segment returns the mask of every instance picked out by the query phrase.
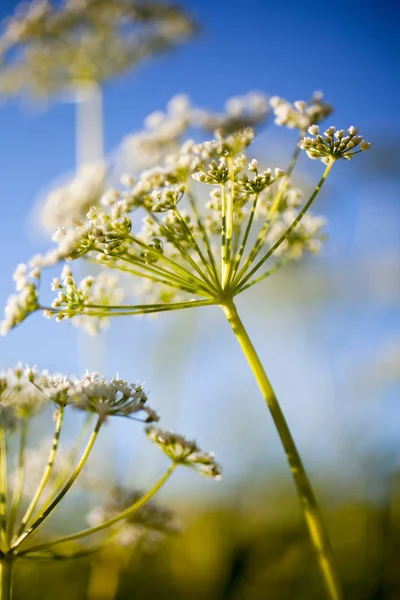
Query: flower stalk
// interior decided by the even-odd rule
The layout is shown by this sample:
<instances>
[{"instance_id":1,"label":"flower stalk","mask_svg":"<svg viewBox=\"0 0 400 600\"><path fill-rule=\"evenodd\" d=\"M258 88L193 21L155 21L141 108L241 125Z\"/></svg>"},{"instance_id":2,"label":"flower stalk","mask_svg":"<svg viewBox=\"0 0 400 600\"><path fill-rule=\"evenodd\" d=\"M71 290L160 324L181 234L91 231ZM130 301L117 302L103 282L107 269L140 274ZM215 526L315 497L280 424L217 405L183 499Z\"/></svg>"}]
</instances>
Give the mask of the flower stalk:
<instances>
[{"instance_id":1,"label":"flower stalk","mask_svg":"<svg viewBox=\"0 0 400 600\"><path fill-rule=\"evenodd\" d=\"M11 558L2 558L0 561L0 600L12 600L13 584L13 574L14 560Z\"/></svg>"},{"instance_id":2,"label":"flower stalk","mask_svg":"<svg viewBox=\"0 0 400 600\"><path fill-rule=\"evenodd\" d=\"M163 450L172 463L164 474L149 491L141 493L128 491L116 508L100 507L96 509L105 515L101 520L90 527L63 537L48 540L43 543L25 546L25 542L33 536L45 520L49 518L74 485L88 461L103 425L115 416L122 417L148 424L159 421L158 414L147 405L147 396L142 385L117 378L108 380L95 373L86 373L82 379L69 379L65 376L51 375L46 371L39 373L35 367L23 369L18 365L15 369L0 373L0 485L2 493L1 511L0 580L0 600L12 600L12 571L16 560L63 560L93 555L110 544L126 544L126 532L136 534L135 523L140 523L141 531L155 529L166 532L169 518L168 511L163 511L151 502L179 465L188 466L213 479L220 479L221 469L212 454L203 452L196 443L181 436L153 427L146 426L147 437ZM27 434L31 419L46 405L56 408L54 432L45 467L22 519L18 522L18 509L26 491L30 456L36 452L27 446ZM73 409L89 413L69 453L68 467L64 463L58 473L55 460L60 452L60 435L66 413ZM6 441L16 432L19 439L19 450L10 509L6 509L8 475L6 460ZM86 546L79 544L68 553L52 551L53 547L72 543L108 529L108 533L99 544ZM46 488L51 482L52 486L50 497L34 517L35 511ZM68 477L69 466L75 459L84 438L89 436L76 465ZM95 413L97 420L90 435L88 429ZM135 416L144 413L144 419Z\"/></svg>"},{"instance_id":3,"label":"flower stalk","mask_svg":"<svg viewBox=\"0 0 400 600\"><path fill-rule=\"evenodd\" d=\"M343 598L340 580L336 565L336 561L330 541L314 492L290 430L277 398L257 353L238 314L235 304L231 301L220 305L254 375L260 389L269 409L288 461L297 490L303 515L305 519L307 527L316 555L328 597L334 600L339 600Z\"/></svg>"},{"instance_id":4,"label":"flower stalk","mask_svg":"<svg viewBox=\"0 0 400 600\"><path fill-rule=\"evenodd\" d=\"M96 331L112 316L157 313L213 305L221 307L251 368L270 411L293 476L304 517L328 598L332 600L342 600L343 594L333 551L315 495L286 420L266 373L236 310L234 298L269 276L291 260L296 260L306 252L317 253L325 237L322 231L324 219L312 215L309 210L323 186L334 164L340 159L349 159L370 147L354 126L346 131L330 127L321 135L317 124L331 113L332 108L317 94L309 104L300 100L293 105L277 97L271 99L277 123L297 128L303 136L307 130L313 137L301 137L285 173L280 168L260 170L256 158L249 159L245 152L255 135L251 127L235 127L231 117L221 124L213 140L199 144L189 141L177 153L169 155L161 166L143 172L138 181L128 176L127 189L120 192L113 190L103 195L76 227L59 227L53 238L58 247L30 264L37 268L66 260L85 259L99 264L103 269L97 280L92 276L77 282L69 265L65 265L60 277L53 279L52 288L58 295L44 315L57 320L70 319L84 326L91 320ZM20 295L11 299L2 328L6 332L40 307L37 288L32 279L40 277L40 270L28 275L26 265L20 265L14 275ZM179 437L152 430L148 435L166 452L174 463L190 464L194 460L198 468L216 477L211 456L199 453L194 445L186 445ZM301 151L325 164L325 170L310 197L304 201L301 190L292 187L290 179ZM141 280L142 288L135 292L135 303L121 303L116 280L105 273L106 268L134 276ZM198 208L194 186L208 186L208 201L203 209ZM140 210L145 214L141 230L135 231L136 223L130 215ZM41 514L17 541L21 543L40 523ZM67 539L77 539L95 531L90 529ZM58 503L57 496L43 514Z\"/></svg>"}]
</instances>

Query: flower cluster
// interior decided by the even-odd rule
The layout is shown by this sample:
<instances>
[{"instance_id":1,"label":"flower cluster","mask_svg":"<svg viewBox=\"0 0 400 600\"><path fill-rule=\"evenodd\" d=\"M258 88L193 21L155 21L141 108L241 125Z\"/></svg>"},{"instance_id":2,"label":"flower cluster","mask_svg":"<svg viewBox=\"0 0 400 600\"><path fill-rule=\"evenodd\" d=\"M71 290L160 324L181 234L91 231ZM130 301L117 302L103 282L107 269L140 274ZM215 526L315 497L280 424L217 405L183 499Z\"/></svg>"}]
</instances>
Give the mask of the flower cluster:
<instances>
[{"instance_id":1,"label":"flower cluster","mask_svg":"<svg viewBox=\"0 0 400 600\"><path fill-rule=\"evenodd\" d=\"M308 199L291 184L291 174L303 148L311 158L348 158L369 147L351 126L347 136L331 127L321 136L317 125L310 125L309 131L315 138L303 138L286 172L280 168L262 168L252 155L250 147L256 133L248 127L227 133L221 128L213 139L199 143L189 140L169 152L161 164L134 176L124 176L121 189L106 190L76 226L60 226L52 238L57 246L43 256L37 256L28 264L41 267L84 258L102 266L102 273L96 277L86 277L77 284L69 267L64 268L60 278L53 279L52 288L58 295L44 315L60 320L68 318L94 332L113 315L147 314L221 303L241 293L291 260L297 259L306 252L316 253L325 239L323 231L324 219L312 215L309 209L321 187L321 182ZM331 110L323 101L321 96L315 96L310 104L296 103L286 124L293 124L296 115L297 127L302 130L306 119L322 120ZM190 105L184 97L170 104L166 115L152 116L147 126L150 130L175 119L185 119ZM34 303L7 317L4 332L21 321L30 311L39 307L36 289L33 285ZM124 286L124 291L134 296L131 304L121 304L123 293L116 279L108 274L111 270L125 274L125 283L132 277L136 283L130 287ZM249 96L236 100L236 112L242 114ZM258 105L260 119L262 102L252 96L253 108ZM287 104L274 98L275 108ZM178 141L179 133L167 139ZM330 164L322 179L322 184L330 169Z\"/></svg>"},{"instance_id":2,"label":"flower cluster","mask_svg":"<svg viewBox=\"0 0 400 600\"><path fill-rule=\"evenodd\" d=\"M69 227L79 225L84 219L86 214L92 205L98 205L105 191L106 186L107 166L103 163L94 163L83 166L72 179L65 185L51 191L44 201L42 205L40 213L44 229L48 232L52 234L58 227L63 226Z\"/></svg>"},{"instance_id":3,"label":"flower cluster","mask_svg":"<svg viewBox=\"0 0 400 600\"><path fill-rule=\"evenodd\" d=\"M168 103L165 112L157 111L149 115L144 122L144 129L126 137L121 146L120 155L120 161L126 169L140 170L154 167L167 159L174 160L184 140L184 136L189 130L196 129L207 132L220 131L226 136L248 127L256 127L265 122L269 112L268 101L264 94L257 92L250 92L242 96L235 96L227 100L225 107L225 112L215 113L205 109L194 106L186 95L181 94L173 97Z\"/></svg>"},{"instance_id":4,"label":"flower cluster","mask_svg":"<svg viewBox=\"0 0 400 600\"><path fill-rule=\"evenodd\" d=\"M220 130L226 135L233 133L247 127L255 127L265 122L269 112L268 100L264 94L253 91L241 96L235 96L225 101L225 113L214 113L209 111L198 109L193 111L193 122L207 131L212 132L216 130Z\"/></svg>"},{"instance_id":5,"label":"flower cluster","mask_svg":"<svg viewBox=\"0 0 400 600\"><path fill-rule=\"evenodd\" d=\"M85 537L102 530L112 528L110 539L125 545L139 539L152 539L173 529L172 517L168 511L161 511L154 503L147 504L179 465L188 465L215 478L220 474L220 469L215 463L211 455L201 451L194 443L187 442L182 436L175 436L175 450L164 440L173 464L150 490L142 494L115 489L110 503L91 515L91 527L65 537L26 547L20 547L50 515L78 478L82 481L82 471L104 424L112 417L121 417L147 423L158 422L159 416L147 405L147 395L142 386L117 377L108 380L96 373L86 373L82 379L70 378L29 367L18 366L0 374L0 441L2 457L1 466L3 489L13 484L12 502L9 511L6 497L0 509L2 537L0 541L0 553L14 558L21 555L56 557L50 548L61 543ZM54 434L48 445L47 460L43 455L43 447L32 449L27 446L30 421L44 406L55 406L54 419ZM81 431L67 455L60 442L65 413L71 409L77 409L89 413ZM13 434L17 430L18 460L15 470L6 470L6 456L10 438ZM28 496L32 497L21 521L17 522L20 502ZM81 442L91 428L91 432L79 459ZM50 494L44 504L42 496L51 482ZM112 526L127 520L121 536L121 529ZM98 416L94 428L91 423L91 412ZM83 550L91 553L93 548L89 547ZM94 479L89 480L92 490Z\"/></svg>"},{"instance_id":6,"label":"flower cluster","mask_svg":"<svg viewBox=\"0 0 400 600\"><path fill-rule=\"evenodd\" d=\"M74 317L74 323L92 335L98 332L100 328L104 328L108 323L108 317L100 310L105 308L110 309L116 306L123 300L124 292L119 283L118 277L104 271L95 276L87 276L77 283L69 266L65 265L59 278L54 278L51 285L52 291L58 291L57 297L53 300L51 309L47 309L43 312L47 318L55 317L57 321Z\"/></svg>"},{"instance_id":7,"label":"flower cluster","mask_svg":"<svg viewBox=\"0 0 400 600\"><path fill-rule=\"evenodd\" d=\"M204 475L217 479L221 479L221 468L216 462L213 454L202 451L198 446L195 441L191 441L182 436L172 432L162 430L153 426L145 428L148 438L153 442L175 463L191 467L198 471Z\"/></svg>"},{"instance_id":8,"label":"flower cluster","mask_svg":"<svg viewBox=\"0 0 400 600\"><path fill-rule=\"evenodd\" d=\"M160 420L157 413L146 405L147 398L142 385L130 383L119 378L107 380L96 373L86 373L83 379L73 382L68 391L68 394L73 406L81 410L97 413L103 419L112 416L132 417L132 415L142 412L146 413L145 422L149 423Z\"/></svg>"},{"instance_id":9,"label":"flower cluster","mask_svg":"<svg viewBox=\"0 0 400 600\"><path fill-rule=\"evenodd\" d=\"M333 111L333 107L329 104L323 101L323 94L320 92L315 92L310 102L300 100L296 101L292 104L288 101L278 96L274 96L270 99L270 103L274 111L276 124L298 129L305 132L311 124L319 123L328 117Z\"/></svg>"},{"instance_id":10,"label":"flower cluster","mask_svg":"<svg viewBox=\"0 0 400 600\"><path fill-rule=\"evenodd\" d=\"M36 369L28 366L24 369L19 364L17 367L0 374L0 399L2 414L2 420L0 426L10 428L16 424L19 419L29 418L35 414L47 403L52 403L58 407L71 406L80 410L96 413L104 420L111 416L130 417L135 414L141 412L146 414L144 421L148 423L160 420L156 413L147 404L147 397L142 385L133 383L117 378L107 380L96 373L86 373L82 379L68 378L63 375L51 374L47 371L40 372Z\"/></svg>"},{"instance_id":11,"label":"flower cluster","mask_svg":"<svg viewBox=\"0 0 400 600\"><path fill-rule=\"evenodd\" d=\"M0 41L0 58L3 64L0 79L0 94L14 95L26 90L34 96L50 96L61 89L66 90L80 82L100 82L128 70L147 56L165 51L186 40L194 31L194 24L182 10L171 4L158 2L138 2L134 0L65 0L61 3L53 3L48 0L36 0L16 8L16 12L4 25Z\"/></svg>"},{"instance_id":12,"label":"flower cluster","mask_svg":"<svg viewBox=\"0 0 400 600\"><path fill-rule=\"evenodd\" d=\"M113 537L113 542L123 547L131 546L140 542L144 543L148 546L162 538L165 534L177 531L177 524L173 514L170 510L162 507L153 501L150 501L130 515L124 522L123 527L118 526ZM118 486L111 490L107 504L103 507L98 506L92 509L87 516L87 520L90 526L94 527L99 525L103 522L114 517L131 506L135 505L143 497L144 492L138 490L134 491Z\"/></svg>"},{"instance_id":13,"label":"flower cluster","mask_svg":"<svg viewBox=\"0 0 400 600\"><path fill-rule=\"evenodd\" d=\"M308 132L314 137L305 137L300 140L299 147L304 150L310 158L321 161L326 164L332 159L345 159L349 160L355 155L362 151L369 150L371 143L364 141L363 136L358 135L358 128L352 126L347 129L347 135L344 129L338 130L333 126L329 127L322 136L319 132L319 127L316 125L312 125L308 128Z\"/></svg>"},{"instance_id":14,"label":"flower cluster","mask_svg":"<svg viewBox=\"0 0 400 600\"><path fill-rule=\"evenodd\" d=\"M34 267L29 272L27 266L21 263L17 267L14 273L13 278L16 284L16 290L18 293L9 297L5 310L5 319L0 324L0 335L5 335L14 327L20 323L28 316L39 308L38 292L37 285L41 277L41 272L38 267Z\"/></svg>"}]
</instances>

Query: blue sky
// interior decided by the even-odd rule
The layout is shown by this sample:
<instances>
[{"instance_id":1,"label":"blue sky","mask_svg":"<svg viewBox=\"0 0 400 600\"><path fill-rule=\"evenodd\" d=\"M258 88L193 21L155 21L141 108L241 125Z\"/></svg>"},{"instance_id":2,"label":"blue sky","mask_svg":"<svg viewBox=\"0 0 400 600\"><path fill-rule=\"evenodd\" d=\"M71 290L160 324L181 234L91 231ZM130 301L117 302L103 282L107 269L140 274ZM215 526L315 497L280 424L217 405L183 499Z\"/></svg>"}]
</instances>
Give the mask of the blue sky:
<instances>
[{"instance_id":1,"label":"blue sky","mask_svg":"<svg viewBox=\"0 0 400 600\"><path fill-rule=\"evenodd\" d=\"M382 175L375 166L381 157L372 149L369 157L362 155L357 162L340 165L319 208L328 215L330 240L322 256L315 259L305 285L300 277L269 284L241 305L256 343L270 368L271 374L309 461L317 463L315 448L334 465L341 455L338 446L345 430L371 429L372 442L394 444L398 414L389 394L384 412L369 399L361 415L350 380L356 369L364 372L399 331L398 290L382 272L399 252L398 174L391 170ZM183 0L179 3L196 17L202 29L196 39L168 55L145 63L129 75L106 84L104 94L105 150L112 151L126 134L140 127L147 113L163 107L172 95L182 92L189 94L196 104L219 110L227 97L255 89L293 99L307 98L318 88L336 108L331 122L341 128L354 124L383 154L385 140L393 146L400 132L398 73L399 20L396 3L362 1L326 3L311 1L298 2ZM276 441L263 446L264 424L275 438L260 398L249 408L243 406L243 396L257 396L257 390L221 318L211 313L194 317L190 315L150 323L145 320L115 323L108 335L110 346L106 368L111 372L117 369L125 376L142 379L149 380L160 410L164 402L169 425L179 424L215 447L216 433L222 439L219 450L228 462L235 447L224 415L228 408L226 392L231 371L241 375L236 388L229 388L235 413L245 410L249 432L253 421L257 422L254 447L245 455L244 464L265 460L266 448L281 459ZM38 193L51 181L74 169L74 110L71 104L54 102L45 110L14 100L0 106L1 155L0 172L1 219L0 224L0 305L12 291L11 275L15 265L45 247L27 227L27 216ZM82 351L77 351L77 332L70 325L49 323L36 314L23 327L0 340L0 362L5 368L19 359L68 372L80 370ZM167 350L176 343L177 329L183 345L184 377L179 382L171 375L176 365L154 348L161 341ZM324 272L329 272L330 293L322 307L313 301L313 290ZM175 413L164 397L179 389L179 394L190 397ZM218 425L208 425L216 400L208 398L210 387L217 397ZM332 423L333 413L339 433L320 434L322 424ZM8 14L16 3L2 0L0 18ZM197 330L197 336L185 340L183 322ZM316 177L319 165L304 164L307 172ZM384 434L374 430L378 412ZM373 285L378 275L384 278L382 286ZM258 322L253 315L253 301L257 306ZM220 335L218 339L209 333L210 326ZM293 396L305 398L300 407ZM387 164L395 165L392 155ZM210 343L215 353L210 358Z\"/></svg>"}]
</instances>

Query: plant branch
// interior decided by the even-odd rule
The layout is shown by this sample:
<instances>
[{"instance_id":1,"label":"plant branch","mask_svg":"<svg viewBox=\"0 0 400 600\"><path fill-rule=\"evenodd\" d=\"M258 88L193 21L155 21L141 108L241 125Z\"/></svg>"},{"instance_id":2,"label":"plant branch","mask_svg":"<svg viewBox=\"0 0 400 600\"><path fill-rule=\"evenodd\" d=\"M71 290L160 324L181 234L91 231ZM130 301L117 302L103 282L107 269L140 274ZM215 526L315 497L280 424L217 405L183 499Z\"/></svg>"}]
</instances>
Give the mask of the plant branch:
<instances>
[{"instance_id":1,"label":"plant branch","mask_svg":"<svg viewBox=\"0 0 400 600\"><path fill-rule=\"evenodd\" d=\"M246 357L269 409L286 455L297 490L302 510L328 596L332 600L342 600L343 596L335 558L327 531L313 490L290 430L276 396L259 358L238 314L234 302L228 302L221 307Z\"/></svg>"}]
</instances>

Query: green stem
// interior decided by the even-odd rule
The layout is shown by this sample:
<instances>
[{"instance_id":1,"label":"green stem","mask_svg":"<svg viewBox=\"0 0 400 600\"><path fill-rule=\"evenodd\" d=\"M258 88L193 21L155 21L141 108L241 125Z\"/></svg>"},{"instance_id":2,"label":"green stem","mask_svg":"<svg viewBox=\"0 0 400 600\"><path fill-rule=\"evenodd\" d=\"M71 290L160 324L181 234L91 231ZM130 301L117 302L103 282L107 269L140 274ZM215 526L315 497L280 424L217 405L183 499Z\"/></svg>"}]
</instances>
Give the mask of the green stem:
<instances>
[{"instance_id":1,"label":"green stem","mask_svg":"<svg viewBox=\"0 0 400 600\"><path fill-rule=\"evenodd\" d=\"M41 509L44 510L48 507L56 496L59 489L64 486L67 480L70 467L75 461L78 455L79 449L81 446L88 433L94 417L94 413L88 413L84 421L76 439L63 465L63 467L57 475L52 483L52 489Z\"/></svg>"},{"instance_id":2,"label":"green stem","mask_svg":"<svg viewBox=\"0 0 400 600\"><path fill-rule=\"evenodd\" d=\"M23 532L11 546L14 549L18 547L24 540L34 532L56 507L67 493L81 472L90 454L104 420L102 417L99 417L94 430L89 439L85 449L74 471L64 486L52 501L33 522L30 527Z\"/></svg>"},{"instance_id":3,"label":"green stem","mask_svg":"<svg viewBox=\"0 0 400 600\"><path fill-rule=\"evenodd\" d=\"M233 232L233 218L234 210L233 212L234 194L234 177L233 160L231 156L229 159L229 173L228 192L226 196L226 249L225 272L222 278L222 287L225 288L229 282L232 265L231 256Z\"/></svg>"},{"instance_id":4,"label":"green stem","mask_svg":"<svg viewBox=\"0 0 400 600\"><path fill-rule=\"evenodd\" d=\"M165 279L168 285L168 281L174 282L174 283L188 287L196 291L202 289L207 290L202 281L194 275L191 275L185 279L174 272L166 270L156 265L147 263L141 259L132 257L128 254L123 254L119 255L112 253L108 255L133 265L141 269L146 272L161 278Z\"/></svg>"},{"instance_id":5,"label":"green stem","mask_svg":"<svg viewBox=\"0 0 400 600\"><path fill-rule=\"evenodd\" d=\"M205 267L209 272L211 276L211 283L214 276L213 272L212 267L209 262L204 255L192 232L188 226L184 218L175 206L174 212L178 218L182 226L185 230L192 244L194 249Z\"/></svg>"},{"instance_id":6,"label":"green stem","mask_svg":"<svg viewBox=\"0 0 400 600\"><path fill-rule=\"evenodd\" d=\"M10 559L4 559L4 558L0 560L0 600L11 600L12 596L13 578L13 561Z\"/></svg>"},{"instance_id":7,"label":"green stem","mask_svg":"<svg viewBox=\"0 0 400 600\"><path fill-rule=\"evenodd\" d=\"M175 239L174 232L170 230L168 226L164 225L155 215L155 214L148 211L150 218L159 226L161 234L165 235L168 240L178 251L181 255L183 259L187 261L198 274L205 284L207 289L214 289L214 286L207 276L196 263L193 259L188 251ZM200 278L196 276L196 280Z\"/></svg>"},{"instance_id":8,"label":"green stem","mask_svg":"<svg viewBox=\"0 0 400 600\"><path fill-rule=\"evenodd\" d=\"M196 220L203 242L204 246L206 249L214 277L214 280L218 288L219 286L219 277L217 268L212 250L211 243L201 217L199 213L194 195L189 191L187 193L190 205Z\"/></svg>"},{"instance_id":9,"label":"green stem","mask_svg":"<svg viewBox=\"0 0 400 600\"><path fill-rule=\"evenodd\" d=\"M20 504L23 488L25 472L25 455L28 426L28 421L23 421L21 427L20 444L19 451L17 475L16 481L13 493L9 521L8 530L9 540L12 537L17 517L19 505Z\"/></svg>"},{"instance_id":10,"label":"green stem","mask_svg":"<svg viewBox=\"0 0 400 600\"><path fill-rule=\"evenodd\" d=\"M7 547L6 530L6 522L7 500L7 468L6 447L5 436L3 428L0 428L0 539L3 549Z\"/></svg>"},{"instance_id":11,"label":"green stem","mask_svg":"<svg viewBox=\"0 0 400 600\"><path fill-rule=\"evenodd\" d=\"M52 444L49 454L47 463L37 489L22 519L20 526L18 530L17 537L21 534L33 513L51 475L59 444L59 439L63 421L64 411L64 406L61 406L58 410Z\"/></svg>"},{"instance_id":12,"label":"green stem","mask_svg":"<svg viewBox=\"0 0 400 600\"><path fill-rule=\"evenodd\" d=\"M235 281L239 286L235 289L236 293L243 287L266 261L288 237L296 227L311 206L323 185L335 161L335 160L332 156L321 178L309 199L287 230L268 251L264 257L256 263L256 264L240 282L239 280L241 273Z\"/></svg>"},{"instance_id":13,"label":"green stem","mask_svg":"<svg viewBox=\"0 0 400 600\"><path fill-rule=\"evenodd\" d=\"M273 389L256 352L232 301L226 301L221 307L247 359L270 411L291 469L305 520L316 555L321 574L325 585L328 597L332 600L339 600L343 598L340 581L336 565L336 561L317 501L290 430Z\"/></svg>"},{"instance_id":14,"label":"green stem","mask_svg":"<svg viewBox=\"0 0 400 600\"><path fill-rule=\"evenodd\" d=\"M227 218L227 205L226 184L221 184L221 276L222 288L224 284L226 270L227 252L226 236Z\"/></svg>"},{"instance_id":15,"label":"green stem","mask_svg":"<svg viewBox=\"0 0 400 600\"><path fill-rule=\"evenodd\" d=\"M169 287L190 293L198 293L198 288L191 286L187 284L176 283L175 278L172 280L168 275L168 279L165 275L160 276L156 276L149 272L140 265L139 268L141 270L129 268L122 266L120 262L113 264L107 261L107 268L117 269L117 270L122 272L126 272L132 275L145 278L150 280L156 283L160 283ZM90 260L87 262L94 262L96 265L99 262L95 260Z\"/></svg>"},{"instance_id":16,"label":"green stem","mask_svg":"<svg viewBox=\"0 0 400 600\"><path fill-rule=\"evenodd\" d=\"M278 207L291 175L294 169L301 150L297 144L283 180L273 201L265 222L258 236L256 241L247 258L244 265L238 274L238 264L235 272L234 285L237 283L246 272L261 250L266 238L270 225Z\"/></svg>"},{"instance_id":17,"label":"green stem","mask_svg":"<svg viewBox=\"0 0 400 600\"><path fill-rule=\"evenodd\" d=\"M268 277L274 273L287 263L289 259L287 258L281 261L280 261L270 269L269 270L247 284L240 288L236 295L238 295L245 291L254 285L258 283Z\"/></svg>"},{"instance_id":18,"label":"green stem","mask_svg":"<svg viewBox=\"0 0 400 600\"><path fill-rule=\"evenodd\" d=\"M232 279L234 280L237 272L240 266L241 261L245 250L252 226L259 197L259 193L256 193L255 196L246 228L240 248L236 258L234 264L232 272Z\"/></svg>"},{"instance_id":19,"label":"green stem","mask_svg":"<svg viewBox=\"0 0 400 600\"><path fill-rule=\"evenodd\" d=\"M125 519L138 510L143 506L156 494L169 478L177 466L177 463L174 462L154 486L134 504L115 516L94 527L89 528L76 533L35 546L30 547L19 553L21 556L30 553L46 550L53 546L61 543L73 541L88 536L106 529L120 521Z\"/></svg>"}]
</instances>

